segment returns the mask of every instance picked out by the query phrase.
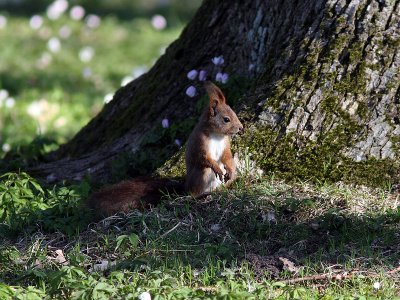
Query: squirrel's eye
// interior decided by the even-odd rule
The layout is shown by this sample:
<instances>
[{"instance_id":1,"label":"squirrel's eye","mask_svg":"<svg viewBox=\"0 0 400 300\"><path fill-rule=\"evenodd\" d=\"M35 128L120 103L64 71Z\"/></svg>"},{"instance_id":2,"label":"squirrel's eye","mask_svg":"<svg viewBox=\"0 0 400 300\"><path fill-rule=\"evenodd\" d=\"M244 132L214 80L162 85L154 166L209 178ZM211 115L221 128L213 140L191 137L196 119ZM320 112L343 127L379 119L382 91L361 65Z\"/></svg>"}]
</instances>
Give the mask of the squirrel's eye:
<instances>
[{"instance_id":1,"label":"squirrel's eye","mask_svg":"<svg viewBox=\"0 0 400 300\"><path fill-rule=\"evenodd\" d=\"M224 117L223 119L225 123L231 122L230 121L229 117Z\"/></svg>"}]
</instances>

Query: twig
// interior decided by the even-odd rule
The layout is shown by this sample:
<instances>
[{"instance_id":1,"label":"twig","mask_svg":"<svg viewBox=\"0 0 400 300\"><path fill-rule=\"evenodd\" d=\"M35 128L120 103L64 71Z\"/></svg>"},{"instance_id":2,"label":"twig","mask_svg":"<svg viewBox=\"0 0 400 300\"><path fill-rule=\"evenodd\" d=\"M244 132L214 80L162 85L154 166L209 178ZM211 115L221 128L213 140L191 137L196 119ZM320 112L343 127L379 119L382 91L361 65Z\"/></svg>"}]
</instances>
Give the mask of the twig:
<instances>
[{"instance_id":1,"label":"twig","mask_svg":"<svg viewBox=\"0 0 400 300\"><path fill-rule=\"evenodd\" d=\"M312 276L308 276L295 278L279 281L279 283L288 284L310 281L333 280L338 280L336 281L353 278L355 276L363 274L367 274L365 275L370 278L375 278L379 276L381 276L380 275L374 272L362 271L355 271L347 272L345 271L340 273L334 274L330 273L318 274ZM388 275L392 275L398 272L400 272L400 266L396 268L386 272L384 274Z\"/></svg>"},{"instance_id":2,"label":"twig","mask_svg":"<svg viewBox=\"0 0 400 300\"><path fill-rule=\"evenodd\" d=\"M311 281L332 280L340 281L341 280L353 278L355 276L360 275L363 273L367 273L367 276L371 278L378 277L379 275L380 274L364 271L354 271L352 272L343 272L335 274L330 273L318 274L312 276L308 276L295 278L279 281L279 283L290 284L301 282Z\"/></svg>"},{"instance_id":3,"label":"twig","mask_svg":"<svg viewBox=\"0 0 400 300\"><path fill-rule=\"evenodd\" d=\"M175 249L163 250L159 249L156 251L161 253L165 252L167 253L170 252L193 252L196 250L184 249Z\"/></svg>"},{"instance_id":4,"label":"twig","mask_svg":"<svg viewBox=\"0 0 400 300\"><path fill-rule=\"evenodd\" d=\"M387 272L387 274L392 275L398 272L400 272L400 266Z\"/></svg>"},{"instance_id":5,"label":"twig","mask_svg":"<svg viewBox=\"0 0 400 300\"><path fill-rule=\"evenodd\" d=\"M175 230L180 226L182 225L182 222L178 222L175 226L160 236L155 240L158 240L163 238Z\"/></svg>"},{"instance_id":6,"label":"twig","mask_svg":"<svg viewBox=\"0 0 400 300\"><path fill-rule=\"evenodd\" d=\"M218 287L208 286L210 287L203 286L199 286L195 288L198 290L202 290L201 291L210 293L213 292L217 292L219 290Z\"/></svg>"},{"instance_id":7,"label":"twig","mask_svg":"<svg viewBox=\"0 0 400 300\"><path fill-rule=\"evenodd\" d=\"M334 280L338 280L345 279L349 278L349 274L346 273L333 275L334 274L329 273L326 273L322 274L317 274L317 275L294 278L280 281L279 282L279 283L290 284L301 282L310 281L331 280L334 279Z\"/></svg>"}]
</instances>

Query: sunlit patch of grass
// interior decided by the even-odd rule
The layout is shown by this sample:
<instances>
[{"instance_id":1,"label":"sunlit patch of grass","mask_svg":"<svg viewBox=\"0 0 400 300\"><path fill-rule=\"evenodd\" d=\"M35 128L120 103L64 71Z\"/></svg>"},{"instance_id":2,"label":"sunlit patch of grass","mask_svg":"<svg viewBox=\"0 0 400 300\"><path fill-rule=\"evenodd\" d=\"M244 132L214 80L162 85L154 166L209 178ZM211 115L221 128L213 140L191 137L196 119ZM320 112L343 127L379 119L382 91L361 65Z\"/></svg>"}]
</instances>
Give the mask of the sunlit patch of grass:
<instances>
[{"instance_id":1,"label":"sunlit patch of grass","mask_svg":"<svg viewBox=\"0 0 400 300\"><path fill-rule=\"evenodd\" d=\"M3 42L0 51L0 90L6 91L9 98L13 98L16 102L6 106L6 99L0 99L0 129L1 133L0 148L0 157L10 150L18 153L18 147L22 144L28 144L36 137L53 139L56 145L67 141L95 115L103 108L105 95L114 93L121 85L123 79L134 78L148 69L164 50L179 34L182 27L167 28L162 31L155 30L151 25L150 20L142 19L135 19L131 21L123 21L110 17L102 18L99 28L88 28L83 21L75 21L65 16L57 20L50 20L43 16L43 25L37 30L30 28L28 18L9 17L6 29L0 30L0 38ZM59 51L52 52L48 42L53 38L57 38L61 46ZM82 60L80 53L85 49L90 49L92 54ZM66 28L71 32L68 36L62 37L61 31ZM42 150L46 152L54 148Z\"/></svg>"},{"instance_id":2,"label":"sunlit patch of grass","mask_svg":"<svg viewBox=\"0 0 400 300\"><path fill-rule=\"evenodd\" d=\"M79 227L83 225L87 219L88 211L85 212L80 199L87 196L89 189L88 185L83 181L79 186L63 187L55 187L51 189L43 189L37 181L25 173L18 174L12 173L6 173L0 177L0 236L7 236L19 234L23 229L26 233L34 231L41 227L44 230L57 231L72 234L79 230ZM70 224L76 224L71 227Z\"/></svg>"}]
</instances>

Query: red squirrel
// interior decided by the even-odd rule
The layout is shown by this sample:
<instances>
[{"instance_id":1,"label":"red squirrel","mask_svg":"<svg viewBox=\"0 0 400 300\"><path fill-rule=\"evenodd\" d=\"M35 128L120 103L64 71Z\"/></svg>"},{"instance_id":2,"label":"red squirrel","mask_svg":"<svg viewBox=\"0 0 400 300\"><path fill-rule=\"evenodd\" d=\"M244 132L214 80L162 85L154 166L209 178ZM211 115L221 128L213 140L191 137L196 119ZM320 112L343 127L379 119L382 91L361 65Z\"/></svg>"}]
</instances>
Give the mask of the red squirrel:
<instances>
[{"instance_id":1,"label":"red squirrel","mask_svg":"<svg viewBox=\"0 0 400 300\"><path fill-rule=\"evenodd\" d=\"M196 197L214 190L222 184L226 186L230 185L236 177L236 167L232 156L230 144L230 136L239 133L243 133L243 126L234 111L227 105L225 97L221 90L215 85L208 81L205 86L209 97L209 105L202 114L199 121L189 137L185 154L186 168L186 190Z\"/></svg>"},{"instance_id":2,"label":"red squirrel","mask_svg":"<svg viewBox=\"0 0 400 300\"><path fill-rule=\"evenodd\" d=\"M197 198L210 193L222 185L227 186L231 184L236 177L236 169L230 147L230 136L239 133L243 133L243 126L234 111L227 105L225 97L221 90L211 82L206 82L205 87L209 97L209 104L203 112L198 123L190 135L187 143L185 156L186 168L185 189L180 182L164 178L138 177L103 188L91 195L87 204L96 214L106 216L112 215L118 212L126 212L132 209L145 209L160 202L162 195L165 190L182 194L185 190Z\"/></svg>"}]
</instances>

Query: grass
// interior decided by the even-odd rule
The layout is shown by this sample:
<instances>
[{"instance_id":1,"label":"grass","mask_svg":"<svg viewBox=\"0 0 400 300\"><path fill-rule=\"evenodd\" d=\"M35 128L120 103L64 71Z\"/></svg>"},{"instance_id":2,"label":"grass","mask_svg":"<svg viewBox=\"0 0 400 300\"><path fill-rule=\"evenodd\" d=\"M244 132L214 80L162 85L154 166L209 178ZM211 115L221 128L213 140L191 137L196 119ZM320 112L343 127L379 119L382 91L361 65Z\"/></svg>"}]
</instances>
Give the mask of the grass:
<instances>
[{"instance_id":1,"label":"grass","mask_svg":"<svg viewBox=\"0 0 400 300\"><path fill-rule=\"evenodd\" d=\"M48 186L22 172L6 173L0 176L0 299L136 299L146 291L155 299L400 299L398 266L400 261L399 195L389 187L385 190L338 184L285 183L274 178L251 175L255 169L240 177L233 189L220 191L200 201L187 196L166 195L162 205L148 211L117 215L97 221L85 207L85 200L93 188L86 180L75 186ZM5 158L0 164L8 169L23 169L25 159L37 158L66 141L103 107L105 96L116 91L126 76L134 77L150 66L168 44L178 36L182 26L170 27L162 31L154 30L147 19L136 18L131 21L122 21L112 17L102 17L100 27L89 29L83 21L74 21L64 16L54 22L47 19L39 30L31 29L28 18L9 16L6 29L0 29L0 38L3 42L0 52L0 89L4 90L0 96L0 157ZM93 59L85 62L79 59L79 54L86 46L94 51ZM62 46L58 52L49 51L48 41L57 36ZM66 26L71 30L70 37L60 38L60 30ZM245 162L247 170L255 168L249 160Z\"/></svg>"},{"instance_id":2,"label":"grass","mask_svg":"<svg viewBox=\"0 0 400 300\"><path fill-rule=\"evenodd\" d=\"M126 215L118 215L96 222L82 209L80 201L72 202L69 216L63 215L66 209L54 210L61 205L50 200L57 187L40 192L36 181L24 174L10 174L16 183L28 179L33 198L47 205L28 208L32 218L3 238L0 248L0 295L6 299L42 298L109 299L136 299L142 292L148 292L156 299L392 299L400 296L399 273L390 271L399 267L400 251L398 195L386 191L340 185L287 184L270 178L251 179L242 177L233 190L220 191L201 201L185 196L167 195L162 205L145 212L133 211ZM88 191L83 187L60 187L72 191L83 200ZM74 221L62 223L63 218L80 217L80 224ZM58 227L45 226L49 216ZM4 189L8 182L3 178L0 187ZM47 218L40 218L40 212L47 212ZM2 213L11 207L3 204Z\"/></svg>"},{"instance_id":3,"label":"grass","mask_svg":"<svg viewBox=\"0 0 400 300\"><path fill-rule=\"evenodd\" d=\"M171 42L179 36L182 26L170 27L160 31L153 28L149 19L134 19L130 21L121 21L112 17L104 17L97 28L89 28L84 21L75 21L66 16L53 21L43 16L43 25L36 30L30 27L28 18L8 17L6 28L0 29L0 38L3 42L0 52L2 59L0 63L0 90L4 90L9 96L0 96L0 159L7 153L24 157L33 158L58 147L59 144L67 141L95 115L102 109L105 99L110 97L125 82L131 80L147 70ZM61 46L59 50L54 52L50 50L49 43L52 38L57 38ZM86 60L79 57L86 54ZM62 35L63 30L70 33ZM11 97L14 101L8 101Z\"/></svg>"}]
</instances>

